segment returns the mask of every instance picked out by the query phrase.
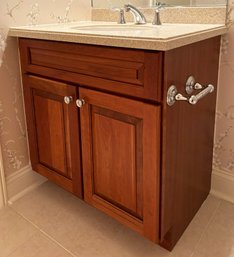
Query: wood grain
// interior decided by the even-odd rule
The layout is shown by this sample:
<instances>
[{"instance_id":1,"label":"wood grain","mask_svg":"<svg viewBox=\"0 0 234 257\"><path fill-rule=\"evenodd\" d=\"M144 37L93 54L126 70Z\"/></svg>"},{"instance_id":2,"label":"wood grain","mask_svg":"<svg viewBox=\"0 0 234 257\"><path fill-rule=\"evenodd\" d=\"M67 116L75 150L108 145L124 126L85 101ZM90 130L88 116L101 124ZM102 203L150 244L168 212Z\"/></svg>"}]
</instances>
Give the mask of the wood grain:
<instances>
[{"instance_id":1,"label":"wood grain","mask_svg":"<svg viewBox=\"0 0 234 257\"><path fill-rule=\"evenodd\" d=\"M22 71L47 77L53 79L77 83L89 87L132 96L157 101L161 100L161 76L162 56L162 52L127 49L109 47L85 45L79 44L56 42L36 40L26 39L19 39L22 64Z\"/></svg>"},{"instance_id":2,"label":"wood grain","mask_svg":"<svg viewBox=\"0 0 234 257\"><path fill-rule=\"evenodd\" d=\"M204 85L213 84L215 87L215 92L206 96L193 106L183 101L177 102L170 108L164 100L163 105L163 135L162 164L162 172L161 227L161 245L171 250L182 234L198 210L210 191L210 187L212 167L212 159L214 132L215 112L219 58L220 37L217 37L166 52L164 58L164 70L167 71L164 76L164 99L166 99L167 91L170 85L175 85L180 93L186 95L185 88L186 79L191 75L195 76L196 81ZM197 94L197 90L192 93Z\"/></svg>"},{"instance_id":3,"label":"wood grain","mask_svg":"<svg viewBox=\"0 0 234 257\"><path fill-rule=\"evenodd\" d=\"M30 151L33 169L52 180L59 185L81 197L83 184L85 201L116 219L151 240L170 250L173 248L209 193L211 176L214 127L220 40L220 36L164 52L139 50L27 39L19 39ZM208 95L194 106L182 101L169 108L166 102L167 89L175 84L179 92L186 96L185 83L190 74L194 76L196 81L204 85L213 84L216 89L214 93ZM80 110L80 117L74 102L68 106L62 102L65 95L71 95L75 99L84 97L86 104ZM81 148L83 175L81 170ZM82 147L79 142L81 135Z\"/></svg>"},{"instance_id":4,"label":"wood grain","mask_svg":"<svg viewBox=\"0 0 234 257\"><path fill-rule=\"evenodd\" d=\"M158 242L159 206L159 171L160 165L158 157L160 137L159 132L160 107L155 106L94 91L80 88L80 98L85 99L86 103L81 109L81 126L84 184L84 195L85 201L98 208L142 234L154 242Z\"/></svg>"},{"instance_id":5,"label":"wood grain","mask_svg":"<svg viewBox=\"0 0 234 257\"><path fill-rule=\"evenodd\" d=\"M26 115L27 125L29 140L31 161L33 169L68 190L80 197L83 195L80 156L78 118L77 107L76 109L75 101L68 105L65 104L63 99L65 95L69 95L76 99L77 97L76 88L65 84L32 76L25 75L23 78Z\"/></svg>"}]
</instances>

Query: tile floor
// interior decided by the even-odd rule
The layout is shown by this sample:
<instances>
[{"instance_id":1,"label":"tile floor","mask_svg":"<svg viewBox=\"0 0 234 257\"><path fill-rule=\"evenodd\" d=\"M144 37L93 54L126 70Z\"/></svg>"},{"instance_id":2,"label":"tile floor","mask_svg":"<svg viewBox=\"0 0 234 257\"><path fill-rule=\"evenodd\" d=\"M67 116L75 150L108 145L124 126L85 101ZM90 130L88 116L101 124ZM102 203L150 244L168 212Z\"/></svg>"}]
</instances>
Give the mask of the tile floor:
<instances>
[{"instance_id":1,"label":"tile floor","mask_svg":"<svg viewBox=\"0 0 234 257\"><path fill-rule=\"evenodd\" d=\"M67 257L71 256L84 257L234 257L234 204L229 203L211 196L209 196L176 246L171 253L165 250L145 239L98 211L84 203L72 195L66 192L50 182L46 182L38 188L17 201L12 205L0 211L0 257Z\"/></svg>"}]
</instances>

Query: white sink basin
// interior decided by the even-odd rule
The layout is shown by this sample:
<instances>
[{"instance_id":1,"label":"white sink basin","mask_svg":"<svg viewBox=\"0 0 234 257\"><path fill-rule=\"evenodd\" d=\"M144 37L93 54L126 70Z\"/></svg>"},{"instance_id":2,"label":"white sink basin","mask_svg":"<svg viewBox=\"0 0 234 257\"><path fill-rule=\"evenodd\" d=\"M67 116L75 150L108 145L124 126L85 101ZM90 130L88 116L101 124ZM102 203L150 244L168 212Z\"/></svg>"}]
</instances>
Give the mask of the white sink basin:
<instances>
[{"instance_id":1,"label":"white sink basin","mask_svg":"<svg viewBox=\"0 0 234 257\"><path fill-rule=\"evenodd\" d=\"M121 24L113 24L109 25L102 24L104 25L89 25L72 27L72 29L78 30L93 31L145 31L154 29L155 27L147 25L139 25L131 24L133 25Z\"/></svg>"}]
</instances>

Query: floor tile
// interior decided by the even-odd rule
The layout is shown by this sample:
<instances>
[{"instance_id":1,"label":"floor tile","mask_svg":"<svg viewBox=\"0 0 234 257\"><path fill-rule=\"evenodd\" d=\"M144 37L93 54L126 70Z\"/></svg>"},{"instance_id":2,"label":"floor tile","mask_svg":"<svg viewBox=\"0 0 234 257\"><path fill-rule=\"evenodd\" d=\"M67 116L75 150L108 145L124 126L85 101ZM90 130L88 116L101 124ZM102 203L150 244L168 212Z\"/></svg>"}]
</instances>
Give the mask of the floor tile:
<instances>
[{"instance_id":1,"label":"floor tile","mask_svg":"<svg viewBox=\"0 0 234 257\"><path fill-rule=\"evenodd\" d=\"M24 243L37 231L31 224L26 221L20 216L11 210L10 208L6 207L0 211L0 257L5 257L7 256L18 247L22 244Z\"/></svg>"},{"instance_id":2,"label":"floor tile","mask_svg":"<svg viewBox=\"0 0 234 257\"><path fill-rule=\"evenodd\" d=\"M74 255L71 255L61 247L46 237L42 234L42 233L38 232L35 234L30 238L29 238L27 242L20 246L12 253L8 256L6 257L71 257Z\"/></svg>"},{"instance_id":3,"label":"floor tile","mask_svg":"<svg viewBox=\"0 0 234 257\"><path fill-rule=\"evenodd\" d=\"M48 181L31 194L27 195L12 205L12 208L24 216L74 254L79 257L143 257L190 257L199 241L215 211L219 206L221 201L212 196L209 196L176 246L171 253L156 245L127 228L111 218L91 207L82 201L53 184Z\"/></svg>"},{"instance_id":4,"label":"floor tile","mask_svg":"<svg viewBox=\"0 0 234 257\"><path fill-rule=\"evenodd\" d=\"M193 252L201 237L209 223L212 217L212 216L219 206L221 201L213 196L209 195L201 207L180 239L176 245L173 251L173 257L187 257L191 256Z\"/></svg>"},{"instance_id":5,"label":"floor tile","mask_svg":"<svg viewBox=\"0 0 234 257\"><path fill-rule=\"evenodd\" d=\"M224 201L222 201L215 215L197 246L196 250L192 256L193 257L234 257L234 204L229 203Z\"/></svg>"},{"instance_id":6,"label":"floor tile","mask_svg":"<svg viewBox=\"0 0 234 257\"><path fill-rule=\"evenodd\" d=\"M138 235L111 218L91 207L82 201L54 185L48 181L32 194L24 197L12 205L12 208L27 218L65 247L78 256L87 257L94 257L104 256L113 257L120 257L141 256L147 253L145 256L153 256L157 253L158 256L171 256L171 254L165 250Z\"/></svg>"}]
</instances>

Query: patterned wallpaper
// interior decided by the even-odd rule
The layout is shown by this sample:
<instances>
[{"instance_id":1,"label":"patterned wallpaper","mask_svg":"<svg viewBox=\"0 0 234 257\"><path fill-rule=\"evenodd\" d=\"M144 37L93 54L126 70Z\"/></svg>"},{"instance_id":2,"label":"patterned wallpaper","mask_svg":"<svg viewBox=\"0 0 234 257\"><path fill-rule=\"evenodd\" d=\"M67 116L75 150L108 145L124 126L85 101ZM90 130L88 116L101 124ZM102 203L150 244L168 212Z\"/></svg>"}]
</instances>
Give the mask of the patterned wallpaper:
<instances>
[{"instance_id":1,"label":"patterned wallpaper","mask_svg":"<svg viewBox=\"0 0 234 257\"><path fill-rule=\"evenodd\" d=\"M90 0L40 0L36 1L28 0L1 0L0 3L0 141L2 148L4 165L6 176L10 175L27 165L29 161L27 146L25 123L20 82L20 77L18 61L17 44L17 39L7 38L8 29L11 26L30 25L41 23L67 22L77 20L89 20L91 15Z\"/></svg>"},{"instance_id":2,"label":"patterned wallpaper","mask_svg":"<svg viewBox=\"0 0 234 257\"><path fill-rule=\"evenodd\" d=\"M17 45L17 41L11 38L7 38L8 27L29 24L64 22L76 20L85 20L90 19L90 0L39 0L35 1L27 0L1 0L0 3L0 142L2 146L5 171L7 177L27 165L29 161L27 148L27 144L23 108L18 61ZM216 131L214 153L214 168L226 171L234 175L234 87L234 26L232 26L234 18L234 0L230 0L229 5L229 33L223 37L222 44L222 52L220 70L219 87L217 113Z\"/></svg>"},{"instance_id":3,"label":"patterned wallpaper","mask_svg":"<svg viewBox=\"0 0 234 257\"><path fill-rule=\"evenodd\" d=\"M228 10L228 21L229 31L227 35L223 37L222 44L222 51L220 67L219 84L219 90L218 95L216 125L216 130L214 152L214 168L222 171L226 171L234 175L234 25L234 1L230 0Z\"/></svg>"}]
</instances>

